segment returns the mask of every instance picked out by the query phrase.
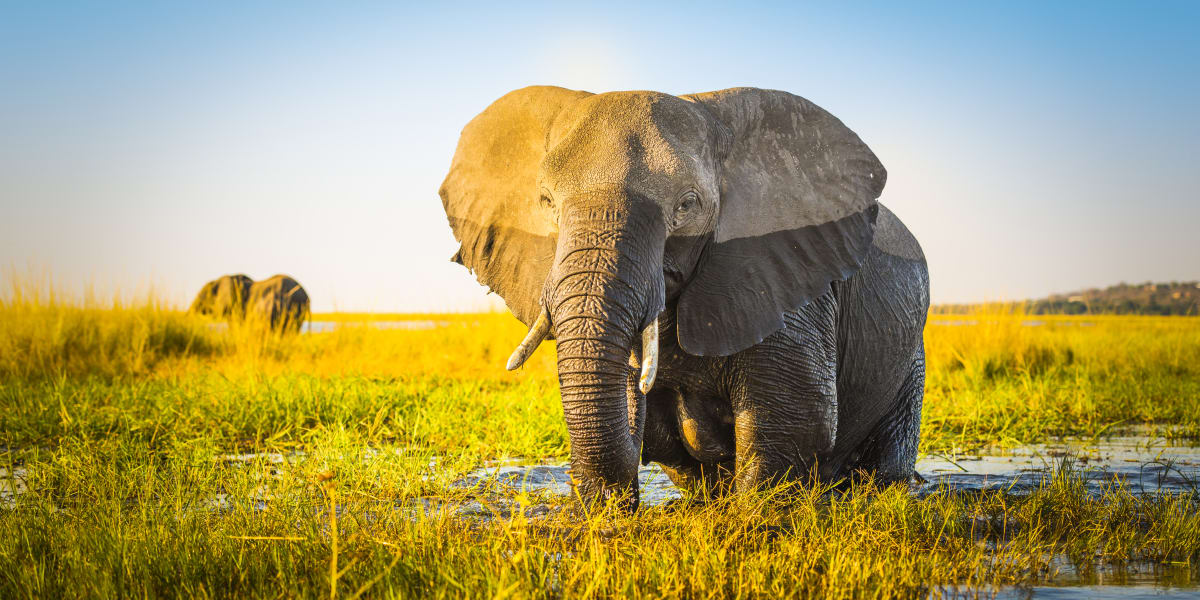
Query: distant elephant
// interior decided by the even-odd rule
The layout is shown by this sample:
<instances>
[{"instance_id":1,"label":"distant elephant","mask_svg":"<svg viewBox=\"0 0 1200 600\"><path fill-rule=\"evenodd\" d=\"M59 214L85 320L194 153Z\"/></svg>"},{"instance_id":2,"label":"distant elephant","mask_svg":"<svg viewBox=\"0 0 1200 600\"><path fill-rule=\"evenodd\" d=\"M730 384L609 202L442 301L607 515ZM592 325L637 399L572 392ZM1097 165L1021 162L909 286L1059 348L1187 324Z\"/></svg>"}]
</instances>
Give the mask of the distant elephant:
<instances>
[{"instance_id":1,"label":"distant elephant","mask_svg":"<svg viewBox=\"0 0 1200 600\"><path fill-rule=\"evenodd\" d=\"M679 97L647 91L594 94L553 87L529 87L504 95L466 125L439 195L460 248L454 258L505 300L513 314L532 328L507 367L517 368L545 338L557 338L559 383L571 448L571 477L582 498L592 501L617 495L636 508L638 463L659 462L678 486L715 492L792 479L834 480L864 469L884 481L905 480L914 472L924 385L923 331L928 305L928 273L921 247L897 217L878 202L887 173L870 149L837 118L803 98L781 91L741 88Z\"/></svg>"},{"instance_id":2,"label":"distant elephant","mask_svg":"<svg viewBox=\"0 0 1200 600\"><path fill-rule=\"evenodd\" d=\"M190 312L235 320L244 320L265 324L272 329L285 332L297 332L308 315L310 302L307 294L297 281L288 276L278 275L256 283L244 274L223 276L206 284L191 305Z\"/></svg>"},{"instance_id":3,"label":"distant elephant","mask_svg":"<svg viewBox=\"0 0 1200 600\"><path fill-rule=\"evenodd\" d=\"M245 309L246 319L250 321L257 321L268 324L272 329L288 332L298 332L310 313L310 301L306 292L295 279L285 275L276 275L271 278L253 283L250 287Z\"/></svg>"},{"instance_id":4,"label":"distant elephant","mask_svg":"<svg viewBox=\"0 0 1200 600\"><path fill-rule=\"evenodd\" d=\"M241 318L244 314L244 307L254 280L243 274L226 275L205 284L192 303L189 312L223 318Z\"/></svg>"}]
</instances>

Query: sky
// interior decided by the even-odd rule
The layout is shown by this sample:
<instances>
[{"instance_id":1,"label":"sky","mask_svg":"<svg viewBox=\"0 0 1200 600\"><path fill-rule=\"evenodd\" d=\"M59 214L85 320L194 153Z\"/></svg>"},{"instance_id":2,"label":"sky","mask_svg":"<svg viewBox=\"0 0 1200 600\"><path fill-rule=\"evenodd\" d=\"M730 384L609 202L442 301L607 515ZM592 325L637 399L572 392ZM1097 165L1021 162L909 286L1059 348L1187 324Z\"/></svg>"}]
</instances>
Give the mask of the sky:
<instances>
[{"instance_id":1,"label":"sky","mask_svg":"<svg viewBox=\"0 0 1200 600\"><path fill-rule=\"evenodd\" d=\"M648 89L679 94L743 86L781 89L806 97L839 117L873 149L890 173L882 199L915 233L928 259L934 303L1018 299L1125 282L1200 280L1200 37L1195 34L1200 2L1172 2L638 3L326 3L202 2L7 3L0 18L0 267L7 277L50 277L63 292L129 295L147 291L184 305L206 280L236 271L258 278L288 272L306 286L316 311L459 311L499 306L464 268L449 261L456 248L437 194L463 125L495 99L513 89L539 83L593 91Z\"/></svg>"}]
</instances>

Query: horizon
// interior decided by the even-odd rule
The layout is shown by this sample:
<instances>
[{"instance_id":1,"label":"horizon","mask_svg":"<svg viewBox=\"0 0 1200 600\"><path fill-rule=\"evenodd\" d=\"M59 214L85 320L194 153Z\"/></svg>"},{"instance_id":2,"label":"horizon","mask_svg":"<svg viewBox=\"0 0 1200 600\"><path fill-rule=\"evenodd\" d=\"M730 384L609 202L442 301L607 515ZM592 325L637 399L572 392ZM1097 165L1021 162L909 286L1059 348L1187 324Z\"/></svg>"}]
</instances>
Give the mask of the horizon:
<instances>
[{"instance_id":1,"label":"horizon","mask_svg":"<svg viewBox=\"0 0 1200 600\"><path fill-rule=\"evenodd\" d=\"M437 195L462 127L497 97L535 83L589 90L651 89L678 94L746 85L786 90L810 99L842 120L874 150L889 171L882 201L901 217L921 242L929 263L933 304L1028 300L1093 288L1200 279L1196 156L1200 156L1199 40L1191 31L1200 3L972 6L937 2L915 7L760 4L726 12L606 4L601 8L494 9L452 10L266 3L233 7L131 5L20 6L0 26L0 70L7 92L0 100L0 194L0 265L14 275L43 273L67 292L136 295L150 289L185 306L204 283L223 274L244 272L257 279L288 272L306 287L316 312L467 312L504 307L450 257L457 248Z\"/></svg>"}]
</instances>

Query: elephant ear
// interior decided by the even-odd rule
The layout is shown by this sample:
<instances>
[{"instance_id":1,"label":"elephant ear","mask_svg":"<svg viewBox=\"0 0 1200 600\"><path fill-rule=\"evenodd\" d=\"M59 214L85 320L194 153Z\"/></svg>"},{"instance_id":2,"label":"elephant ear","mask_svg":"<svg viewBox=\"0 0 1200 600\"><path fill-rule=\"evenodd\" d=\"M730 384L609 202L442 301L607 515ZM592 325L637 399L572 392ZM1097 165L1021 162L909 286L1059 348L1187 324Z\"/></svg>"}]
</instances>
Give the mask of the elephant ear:
<instances>
[{"instance_id":1,"label":"elephant ear","mask_svg":"<svg viewBox=\"0 0 1200 600\"><path fill-rule=\"evenodd\" d=\"M533 86L514 91L500 98L472 120L463 130L449 172L439 191L452 231L462 246L452 260L465 266L474 273L479 281L501 296L515 316L531 326L540 312L539 300L555 251L557 225L550 210L540 204L541 193L536 180L539 166L546 153L548 132L556 116L565 106L592 94L547 86Z\"/></svg>"},{"instance_id":2,"label":"elephant ear","mask_svg":"<svg viewBox=\"0 0 1200 600\"><path fill-rule=\"evenodd\" d=\"M837 118L803 98L781 91L738 88L684 97L703 106L730 131L728 140L724 140L719 211L715 233L694 276L682 292L677 306L679 343L686 352L699 355L729 355L756 344L784 326L783 313L796 310L829 289L831 282L849 278L865 260L871 246L878 199L886 182L886 171L870 149Z\"/></svg>"},{"instance_id":3,"label":"elephant ear","mask_svg":"<svg viewBox=\"0 0 1200 600\"><path fill-rule=\"evenodd\" d=\"M195 298L188 310L189 313L204 314L211 312L213 300L215 298L220 280L213 280L205 284Z\"/></svg>"}]
</instances>

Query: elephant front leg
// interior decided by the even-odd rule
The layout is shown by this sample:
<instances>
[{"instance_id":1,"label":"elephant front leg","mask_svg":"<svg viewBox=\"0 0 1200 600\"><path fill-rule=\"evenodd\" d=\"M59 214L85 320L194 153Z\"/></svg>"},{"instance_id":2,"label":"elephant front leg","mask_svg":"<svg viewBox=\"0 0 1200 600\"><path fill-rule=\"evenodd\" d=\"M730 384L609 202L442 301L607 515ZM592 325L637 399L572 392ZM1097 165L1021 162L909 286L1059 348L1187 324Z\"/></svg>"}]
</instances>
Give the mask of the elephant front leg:
<instances>
[{"instance_id":1,"label":"elephant front leg","mask_svg":"<svg viewBox=\"0 0 1200 600\"><path fill-rule=\"evenodd\" d=\"M726 460L702 461L695 456L681 429L681 423L688 423L680 415L680 398L676 390L660 389L652 390L647 396L647 416L642 455L643 465L653 461L660 465L675 485L687 492L703 498L713 498L728 492L732 486L734 463L731 452Z\"/></svg>"},{"instance_id":2,"label":"elephant front leg","mask_svg":"<svg viewBox=\"0 0 1200 600\"><path fill-rule=\"evenodd\" d=\"M836 327L836 307L830 295L825 295L795 314L786 315L787 327L743 354L737 364L736 383L732 389L736 446L736 485L739 490L790 480L827 479L835 473L833 464L821 464L819 459L832 451L836 441L838 421Z\"/></svg>"},{"instance_id":3,"label":"elephant front leg","mask_svg":"<svg viewBox=\"0 0 1200 600\"><path fill-rule=\"evenodd\" d=\"M736 415L735 427L736 441L735 485L738 490L747 490L775 483L799 479L809 481L814 477L819 479L828 478L832 472L818 461L820 457L832 450L836 441L837 411L836 397L821 390L809 388L783 398L770 394L746 397Z\"/></svg>"}]
</instances>

